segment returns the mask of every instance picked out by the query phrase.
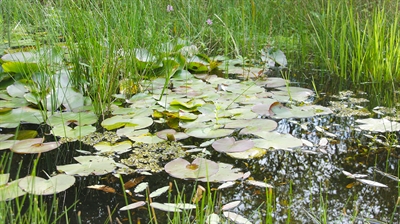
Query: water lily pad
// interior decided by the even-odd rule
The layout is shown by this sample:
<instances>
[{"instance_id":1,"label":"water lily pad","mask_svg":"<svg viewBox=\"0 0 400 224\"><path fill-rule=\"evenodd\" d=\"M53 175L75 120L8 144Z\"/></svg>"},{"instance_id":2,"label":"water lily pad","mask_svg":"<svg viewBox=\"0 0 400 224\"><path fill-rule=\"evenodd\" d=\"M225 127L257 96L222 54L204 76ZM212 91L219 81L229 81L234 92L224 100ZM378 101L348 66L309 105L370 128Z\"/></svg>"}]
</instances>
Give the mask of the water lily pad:
<instances>
[{"instance_id":1,"label":"water lily pad","mask_svg":"<svg viewBox=\"0 0 400 224\"><path fill-rule=\"evenodd\" d=\"M12 53L3 55L0 59L4 62L2 65L3 70L4 68L4 72L23 73L32 73L38 71L39 53L33 52L15 52L17 53Z\"/></svg>"},{"instance_id":2,"label":"water lily pad","mask_svg":"<svg viewBox=\"0 0 400 224\"><path fill-rule=\"evenodd\" d=\"M3 150L11 148L14 144L18 142L18 140L3 140L5 141L0 141L0 150Z\"/></svg>"},{"instance_id":3,"label":"water lily pad","mask_svg":"<svg viewBox=\"0 0 400 224\"><path fill-rule=\"evenodd\" d=\"M391 132L400 131L400 123L392 121L389 120L384 118L382 119L366 118L368 119L357 119L356 122L359 123L358 127L363 130L377 132Z\"/></svg>"},{"instance_id":4,"label":"water lily pad","mask_svg":"<svg viewBox=\"0 0 400 224\"><path fill-rule=\"evenodd\" d=\"M250 140L242 140L236 141L235 138L231 137L226 137L215 141L212 145L212 146L216 151L221 152L228 152L226 153L233 152L240 152L245 151L253 147L255 143Z\"/></svg>"},{"instance_id":5,"label":"water lily pad","mask_svg":"<svg viewBox=\"0 0 400 224\"><path fill-rule=\"evenodd\" d=\"M212 161L205 159L201 158L197 158L191 163L182 158L178 158L171 161L164 166L165 171L170 175L176 178L185 179L194 179L208 177L218 172L219 166L218 164Z\"/></svg>"},{"instance_id":6,"label":"water lily pad","mask_svg":"<svg viewBox=\"0 0 400 224\"><path fill-rule=\"evenodd\" d=\"M40 177L32 176L28 176L24 178L21 179L18 184L20 188L29 193L39 195L50 195L58 193L66 190L70 187L75 183L75 177L64 174L59 174L55 176L54 176L47 180Z\"/></svg>"},{"instance_id":7,"label":"water lily pad","mask_svg":"<svg viewBox=\"0 0 400 224\"><path fill-rule=\"evenodd\" d=\"M32 139L28 139L22 140L16 143L10 148L12 152L23 154L28 154L41 153L45 152L50 151L59 147L60 143L58 142L51 142L43 143L44 139L42 138L36 138Z\"/></svg>"},{"instance_id":8,"label":"water lily pad","mask_svg":"<svg viewBox=\"0 0 400 224\"><path fill-rule=\"evenodd\" d=\"M0 186L0 201L7 201L18 197L26 194L26 192L22 190L19 186L19 181L22 179L18 179L18 180L13 181L5 184L5 185Z\"/></svg>"},{"instance_id":9,"label":"water lily pad","mask_svg":"<svg viewBox=\"0 0 400 224\"><path fill-rule=\"evenodd\" d=\"M140 117L142 116L136 117L128 115L118 115L110 118L105 119L101 124L102 126L108 130L111 130L119 128L124 126L129 127L133 127L136 129L140 129L145 128L153 124L153 120L149 117Z\"/></svg>"},{"instance_id":10,"label":"water lily pad","mask_svg":"<svg viewBox=\"0 0 400 224\"><path fill-rule=\"evenodd\" d=\"M122 154L123 153L131 150L132 146L132 142L128 140L129 141L118 142L114 144L113 144L110 142L100 142L94 145L93 147L97 150L99 154L112 153Z\"/></svg>"},{"instance_id":11,"label":"water lily pad","mask_svg":"<svg viewBox=\"0 0 400 224\"><path fill-rule=\"evenodd\" d=\"M243 173L242 171L241 173L239 168L233 168L233 165L225 163L218 163L219 168L217 173L214 174L203 178L197 179L198 181L207 182L220 182L235 181L235 180L243 178Z\"/></svg>"},{"instance_id":12,"label":"water lily pad","mask_svg":"<svg viewBox=\"0 0 400 224\"><path fill-rule=\"evenodd\" d=\"M272 105L270 109L271 115L271 117L276 119L293 118L304 118L311 117L316 115L312 107L300 107L292 106L291 108L283 106L282 104L278 103Z\"/></svg>"},{"instance_id":13,"label":"water lily pad","mask_svg":"<svg viewBox=\"0 0 400 224\"><path fill-rule=\"evenodd\" d=\"M7 183L9 179L9 175L11 174L7 173L5 174L0 174L0 186L6 184Z\"/></svg>"},{"instance_id":14,"label":"water lily pad","mask_svg":"<svg viewBox=\"0 0 400 224\"><path fill-rule=\"evenodd\" d=\"M155 134L160 138L165 140L176 141L188 138L189 136L185 133L181 132L177 132L173 129L167 129L160 131Z\"/></svg>"},{"instance_id":15,"label":"water lily pad","mask_svg":"<svg viewBox=\"0 0 400 224\"><path fill-rule=\"evenodd\" d=\"M74 157L74 159L80 163L76 164L72 164L64 165L57 166L57 170L58 170L65 173L69 175L77 175L81 176L96 175L103 175L112 172L117 167L115 162L113 159L105 157L99 156L80 156L78 157Z\"/></svg>"},{"instance_id":16,"label":"water lily pad","mask_svg":"<svg viewBox=\"0 0 400 224\"><path fill-rule=\"evenodd\" d=\"M272 97L280 102L287 102L293 100L299 102L303 102L307 101L310 97L314 95L314 91L304 88L300 87L296 87L289 86L285 87L279 87L275 89L279 91L270 91L275 95Z\"/></svg>"},{"instance_id":17,"label":"water lily pad","mask_svg":"<svg viewBox=\"0 0 400 224\"><path fill-rule=\"evenodd\" d=\"M286 149L290 148L301 147L303 143L302 143L301 139L296 138L289 134L283 134L276 132L261 132L256 134L263 139L254 139L255 147L257 147L267 149L273 148L276 149Z\"/></svg>"},{"instance_id":18,"label":"water lily pad","mask_svg":"<svg viewBox=\"0 0 400 224\"><path fill-rule=\"evenodd\" d=\"M239 152L227 153L227 155L233 158L238 159L252 159L261 157L267 153L267 150L265 149L260 148L256 147L254 147L245 151ZM256 140L258 140L257 138Z\"/></svg>"},{"instance_id":19,"label":"water lily pad","mask_svg":"<svg viewBox=\"0 0 400 224\"><path fill-rule=\"evenodd\" d=\"M56 113L52 115L48 118L47 123L51 126L56 126L62 124L66 125L73 124L79 126L89 125L93 124L97 122L98 118L93 112L84 112L79 113L69 112L64 112L62 113Z\"/></svg>"},{"instance_id":20,"label":"water lily pad","mask_svg":"<svg viewBox=\"0 0 400 224\"><path fill-rule=\"evenodd\" d=\"M233 133L235 131L231 129L222 129L204 128L189 128L184 132L190 136L198 138L218 138L227 136Z\"/></svg>"},{"instance_id":21,"label":"water lily pad","mask_svg":"<svg viewBox=\"0 0 400 224\"><path fill-rule=\"evenodd\" d=\"M0 113L0 128L16 128L22 122L34 124L39 124L44 122L42 112L39 110L33 109L29 107L21 107L19 108L13 109L10 111L2 113Z\"/></svg>"},{"instance_id":22,"label":"water lily pad","mask_svg":"<svg viewBox=\"0 0 400 224\"><path fill-rule=\"evenodd\" d=\"M80 139L83 137L95 132L96 130L97 129L93 126L85 125L87 126L77 126L73 128L62 124L60 125L58 125L52 128L51 133L56 136L61 137L66 137L74 139Z\"/></svg>"},{"instance_id":23,"label":"water lily pad","mask_svg":"<svg viewBox=\"0 0 400 224\"><path fill-rule=\"evenodd\" d=\"M246 120L235 120L225 125L225 128L246 128L248 131L245 131L250 133L249 131L252 130L262 129L263 130L270 131L274 130L277 126L277 124L274 120L266 119L250 119Z\"/></svg>"}]
</instances>

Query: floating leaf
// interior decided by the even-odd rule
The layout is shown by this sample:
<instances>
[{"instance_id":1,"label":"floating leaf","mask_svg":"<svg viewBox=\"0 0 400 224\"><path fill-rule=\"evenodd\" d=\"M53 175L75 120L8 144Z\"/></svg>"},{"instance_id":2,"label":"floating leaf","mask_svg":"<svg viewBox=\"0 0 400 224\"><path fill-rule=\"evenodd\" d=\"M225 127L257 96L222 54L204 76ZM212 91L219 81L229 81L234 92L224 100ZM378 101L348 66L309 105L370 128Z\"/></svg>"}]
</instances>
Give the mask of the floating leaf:
<instances>
[{"instance_id":1,"label":"floating leaf","mask_svg":"<svg viewBox=\"0 0 400 224\"><path fill-rule=\"evenodd\" d=\"M384 118L382 119L366 118L368 119L357 119L356 121L357 123L361 123L358 127L363 130L371 131L376 132L393 132L400 131L400 123L388 120Z\"/></svg>"},{"instance_id":2,"label":"floating leaf","mask_svg":"<svg viewBox=\"0 0 400 224\"><path fill-rule=\"evenodd\" d=\"M365 184L376 187L388 187L388 186L378 182L365 179L355 179L358 181Z\"/></svg>"},{"instance_id":3,"label":"floating leaf","mask_svg":"<svg viewBox=\"0 0 400 224\"><path fill-rule=\"evenodd\" d=\"M283 134L276 132L260 132L262 133L257 133L258 136L264 138L262 139L254 139L255 147L267 149L271 148L278 149L286 149L290 148L301 147L303 143L300 139L296 138L289 134Z\"/></svg>"},{"instance_id":4,"label":"floating leaf","mask_svg":"<svg viewBox=\"0 0 400 224\"><path fill-rule=\"evenodd\" d=\"M174 206L180 209L186 210L195 209L196 207L196 205L187 203L164 203L165 205L169 205Z\"/></svg>"},{"instance_id":5,"label":"floating leaf","mask_svg":"<svg viewBox=\"0 0 400 224\"><path fill-rule=\"evenodd\" d=\"M229 210L238 206L241 202L242 201L237 200L239 201L233 201L224 205L223 205L221 209L224 211Z\"/></svg>"},{"instance_id":6,"label":"floating leaf","mask_svg":"<svg viewBox=\"0 0 400 224\"><path fill-rule=\"evenodd\" d=\"M164 193L168 191L170 187L169 186L165 186L165 187L160 188L155 191L151 193L150 193L149 197L152 198L157 197Z\"/></svg>"},{"instance_id":7,"label":"floating leaf","mask_svg":"<svg viewBox=\"0 0 400 224\"><path fill-rule=\"evenodd\" d=\"M40 110L29 108L31 107L21 107L19 108L13 109L10 111L2 113L0 113L0 128L15 128L22 122L34 124L39 124L44 122L42 113Z\"/></svg>"},{"instance_id":8,"label":"floating leaf","mask_svg":"<svg viewBox=\"0 0 400 224\"><path fill-rule=\"evenodd\" d=\"M221 152L228 152L226 153L233 152L240 152L245 151L253 147L255 143L250 140L242 140L236 141L235 138L231 137L226 137L215 141L212 145L212 146L216 151Z\"/></svg>"},{"instance_id":9,"label":"floating leaf","mask_svg":"<svg viewBox=\"0 0 400 224\"><path fill-rule=\"evenodd\" d=\"M92 186L87 186L87 188L99 190L103 191L107 193L116 193L116 190L114 188L104 185L90 185Z\"/></svg>"},{"instance_id":10,"label":"floating leaf","mask_svg":"<svg viewBox=\"0 0 400 224\"><path fill-rule=\"evenodd\" d=\"M113 159L105 157L99 156L80 156L78 157L74 157L75 160L79 162L79 164L73 164L63 165L57 166L57 170L64 172L69 175L78 175L82 176L95 175L103 175L111 172L116 169L116 164Z\"/></svg>"},{"instance_id":11,"label":"floating leaf","mask_svg":"<svg viewBox=\"0 0 400 224\"><path fill-rule=\"evenodd\" d=\"M240 215L232 212L223 212L224 216L238 224L251 224L251 222L247 219Z\"/></svg>"},{"instance_id":12,"label":"floating leaf","mask_svg":"<svg viewBox=\"0 0 400 224\"><path fill-rule=\"evenodd\" d=\"M274 188L273 186L264 182L252 180L246 180L245 183L255 186L256 186L264 188Z\"/></svg>"},{"instance_id":13,"label":"floating leaf","mask_svg":"<svg viewBox=\"0 0 400 224\"><path fill-rule=\"evenodd\" d=\"M128 205L121 208L120 207L120 211L122 211L134 209L145 205L147 203L144 201L139 201Z\"/></svg>"},{"instance_id":14,"label":"floating leaf","mask_svg":"<svg viewBox=\"0 0 400 224\"><path fill-rule=\"evenodd\" d=\"M24 178L21 179L18 184L20 188L29 193L39 195L50 195L58 193L66 190L70 187L75 183L75 177L69 175L63 174L59 174L55 176L54 176L47 180L40 177L34 176L28 176Z\"/></svg>"},{"instance_id":15,"label":"floating leaf","mask_svg":"<svg viewBox=\"0 0 400 224\"><path fill-rule=\"evenodd\" d=\"M261 157L267 153L267 150L265 149L260 148L256 147L254 147L242 152L227 153L227 155L233 158L240 159L252 159ZM255 139L258 140L260 139Z\"/></svg>"},{"instance_id":16,"label":"floating leaf","mask_svg":"<svg viewBox=\"0 0 400 224\"><path fill-rule=\"evenodd\" d=\"M52 115L48 118L47 123L51 126L56 126L61 124L66 125L74 124L75 125L80 126L89 125L93 124L97 122L98 118L93 112L83 112L79 113L69 112L64 112L60 113L56 113Z\"/></svg>"},{"instance_id":17,"label":"floating leaf","mask_svg":"<svg viewBox=\"0 0 400 224\"><path fill-rule=\"evenodd\" d=\"M51 131L53 135L60 137L65 137L75 139L80 139L83 137L95 132L96 130L97 129L93 126L88 125L84 126L77 126L73 128L62 124L54 127L53 127Z\"/></svg>"},{"instance_id":18,"label":"floating leaf","mask_svg":"<svg viewBox=\"0 0 400 224\"><path fill-rule=\"evenodd\" d=\"M28 139L22 140L16 143L10 148L12 152L23 154L29 154L40 153L50 151L59 147L60 143L58 142L51 142L43 143L44 139L42 138L36 138L34 139Z\"/></svg>"},{"instance_id":19,"label":"floating leaf","mask_svg":"<svg viewBox=\"0 0 400 224\"><path fill-rule=\"evenodd\" d=\"M220 223L220 219L218 215L213 213L214 214L209 214L211 215L207 216L206 221L207 224L218 224Z\"/></svg>"},{"instance_id":20,"label":"floating leaf","mask_svg":"<svg viewBox=\"0 0 400 224\"><path fill-rule=\"evenodd\" d=\"M221 189L228 188L234 185L236 183L232 181L230 181L225 183L224 183L220 185L217 189Z\"/></svg>"},{"instance_id":21,"label":"floating leaf","mask_svg":"<svg viewBox=\"0 0 400 224\"><path fill-rule=\"evenodd\" d=\"M142 182L144 183L140 183L134 190L134 193L139 193L145 190L146 190L146 189L148 186L149 185L148 182Z\"/></svg>"},{"instance_id":22,"label":"floating leaf","mask_svg":"<svg viewBox=\"0 0 400 224\"><path fill-rule=\"evenodd\" d=\"M142 129L147 127L153 124L153 120L149 117L134 117L131 115L119 115L108 118L102 121L101 125L108 130L113 130L122 127L126 126L127 127L131 127L137 129Z\"/></svg>"},{"instance_id":23,"label":"floating leaf","mask_svg":"<svg viewBox=\"0 0 400 224\"><path fill-rule=\"evenodd\" d=\"M189 128L184 132L190 136L198 138L218 138L227 136L233 133L235 131L231 129L222 129L204 128Z\"/></svg>"},{"instance_id":24,"label":"floating leaf","mask_svg":"<svg viewBox=\"0 0 400 224\"><path fill-rule=\"evenodd\" d=\"M212 161L205 159L201 158L197 158L191 163L181 158L176 158L178 159L173 160L166 164L164 168L167 173L176 178L185 179L194 179L208 177L218 172L219 166L218 164Z\"/></svg>"},{"instance_id":25,"label":"floating leaf","mask_svg":"<svg viewBox=\"0 0 400 224\"><path fill-rule=\"evenodd\" d=\"M182 210L178 208L178 207L174 205L176 204L162 204L157 202L154 202L150 203L150 206L156 209L157 209L168 212L182 212Z\"/></svg>"},{"instance_id":26,"label":"floating leaf","mask_svg":"<svg viewBox=\"0 0 400 224\"><path fill-rule=\"evenodd\" d=\"M239 128L243 128L245 129L241 131L242 133L243 134L251 134L258 131L258 130L267 131L271 131L277 128L277 124L274 120L266 119L251 119L249 120L235 120L225 125L225 128L232 128L234 129Z\"/></svg>"},{"instance_id":27,"label":"floating leaf","mask_svg":"<svg viewBox=\"0 0 400 224\"><path fill-rule=\"evenodd\" d=\"M9 175L11 174L7 173L5 174L0 174L0 186L6 184L7 183L9 179Z\"/></svg>"},{"instance_id":28,"label":"floating leaf","mask_svg":"<svg viewBox=\"0 0 400 224\"><path fill-rule=\"evenodd\" d=\"M93 147L97 150L99 154L104 154L112 152L113 153L121 154L125 152L130 151L132 147L132 142L128 140L127 141L119 142L113 144L110 142L100 142L94 145Z\"/></svg>"},{"instance_id":29,"label":"floating leaf","mask_svg":"<svg viewBox=\"0 0 400 224\"><path fill-rule=\"evenodd\" d=\"M160 131L156 133L157 136L162 139L172 141L169 136L171 136L173 137L173 141L177 141L188 138L189 136L185 133L181 132L177 132L173 129L166 129L161 131Z\"/></svg>"},{"instance_id":30,"label":"floating leaf","mask_svg":"<svg viewBox=\"0 0 400 224\"><path fill-rule=\"evenodd\" d=\"M234 181L238 179L243 178L243 173L237 168L233 168L233 165L225 163L218 163L219 168L217 173L213 174L203 178L199 178L198 181L207 182L219 182Z\"/></svg>"},{"instance_id":31,"label":"floating leaf","mask_svg":"<svg viewBox=\"0 0 400 224\"><path fill-rule=\"evenodd\" d=\"M0 186L0 201L7 201L18 197L26 194L26 192L22 190L19 186L19 183L21 179L17 179L17 180L4 184L6 185Z\"/></svg>"}]
</instances>

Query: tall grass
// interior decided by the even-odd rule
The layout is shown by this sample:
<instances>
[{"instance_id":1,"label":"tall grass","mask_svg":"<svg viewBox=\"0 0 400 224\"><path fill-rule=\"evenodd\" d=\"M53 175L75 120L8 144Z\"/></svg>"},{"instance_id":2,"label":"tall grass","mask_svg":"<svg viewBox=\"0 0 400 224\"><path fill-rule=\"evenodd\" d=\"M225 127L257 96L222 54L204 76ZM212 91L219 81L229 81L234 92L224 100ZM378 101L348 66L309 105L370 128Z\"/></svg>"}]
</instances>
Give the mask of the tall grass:
<instances>
[{"instance_id":1,"label":"tall grass","mask_svg":"<svg viewBox=\"0 0 400 224\"><path fill-rule=\"evenodd\" d=\"M330 70L336 73L345 79L349 78L355 83L365 82L384 83L382 82L391 83L400 81L400 60L398 59L400 54L398 39L400 35L400 31L398 25L398 1L388 1L376 2L372 10L367 3L360 3L353 0L348 2L329 0L323 5L325 10L319 13L315 12L309 14L309 18L315 32L315 39L320 55L324 61L324 65ZM395 10L388 10L394 8Z\"/></svg>"}]
</instances>

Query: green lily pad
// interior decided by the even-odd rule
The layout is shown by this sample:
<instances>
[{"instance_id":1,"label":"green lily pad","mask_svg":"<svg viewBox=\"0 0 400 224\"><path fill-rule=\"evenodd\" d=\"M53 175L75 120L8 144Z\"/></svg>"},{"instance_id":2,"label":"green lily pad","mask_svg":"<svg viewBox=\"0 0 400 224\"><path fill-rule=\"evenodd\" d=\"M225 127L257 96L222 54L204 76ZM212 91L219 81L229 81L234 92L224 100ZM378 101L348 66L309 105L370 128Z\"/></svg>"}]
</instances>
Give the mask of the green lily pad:
<instances>
[{"instance_id":1,"label":"green lily pad","mask_svg":"<svg viewBox=\"0 0 400 224\"><path fill-rule=\"evenodd\" d=\"M0 186L1 186L7 183L9 179L9 175L11 174L7 173L5 174L0 174Z\"/></svg>"},{"instance_id":2,"label":"green lily pad","mask_svg":"<svg viewBox=\"0 0 400 224\"><path fill-rule=\"evenodd\" d=\"M189 136L185 133L181 132L177 132L173 129L167 129L160 131L155 134L160 138L165 140L176 141L188 138Z\"/></svg>"},{"instance_id":3,"label":"green lily pad","mask_svg":"<svg viewBox=\"0 0 400 224\"><path fill-rule=\"evenodd\" d=\"M254 147L245 151L239 152L227 153L227 155L233 158L238 159L252 159L261 157L265 155L267 151L268 150L256 147Z\"/></svg>"},{"instance_id":4,"label":"green lily pad","mask_svg":"<svg viewBox=\"0 0 400 224\"><path fill-rule=\"evenodd\" d=\"M176 178L185 179L192 179L203 178L208 177L218 172L219 166L218 164L210 160L205 159L201 158L197 158L191 163L182 158L178 158L167 163L164 167L165 171L170 175Z\"/></svg>"},{"instance_id":5,"label":"green lily pad","mask_svg":"<svg viewBox=\"0 0 400 224\"><path fill-rule=\"evenodd\" d=\"M299 102L303 102L307 101L310 97L314 95L314 91L305 88L297 87L279 87L275 89L279 91L270 91L275 95L272 97L280 102L287 102L293 100Z\"/></svg>"},{"instance_id":6,"label":"green lily pad","mask_svg":"<svg viewBox=\"0 0 400 224\"><path fill-rule=\"evenodd\" d=\"M14 144L18 142L18 140L3 140L5 141L0 141L0 150L3 150L11 148Z\"/></svg>"},{"instance_id":7,"label":"green lily pad","mask_svg":"<svg viewBox=\"0 0 400 224\"><path fill-rule=\"evenodd\" d=\"M189 128L184 132L190 136L198 138L218 138L227 136L233 133L235 131L231 129L216 129L207 127L205 128Z\"/></svg>"},{"instance_id":8,"label":"green lily pad","mask_svg":"<svg viewBox=\"0 0 400 224\"><path fill-rule=\"evenodd\" d=\"M149 117L137 117L126 115L118 115L110 118L105 119L101 124L102 126L108 130L113 130L124 126L129 127L133 127L136 129L140 129L148 127L153 124L153 120Z\"/></svg>"},{"instance_id":9,"label":"green lily pad","mask_svg":"<svg viewBox=\"0 0 400 224\"><path fill-rule=\"evenodd\" d=\"M15 135L13 134L0 134L0 142L4 141L8 139L9 139Z\"/></svg>"},{"instance_id":10,"label":"green lily pad","mask_svg":"<svg viewBox=\"0 0 400 224\"><path fill-rule=\"evenodd\" d=\"M19 108L13 109L10 111L2 113L0 113L0 128L14 128L18 127L21 122L29 123L34 124L39 124L44 122L42 112L39 110L34 109L27 107L21 107Z\"/></svg>"},{"instance_id":11,"label":"green lily pad","mask_svg":"<svg viewBox=\"0 0 400 224\"><path fill-rule=\"evenodd\" d=\"M251 119L249 120L235 120L225 125L225 128L234 128L232 129L240 128L244 128L241 132L241 134L252 134L258 131L271 131L275 129L278 125L274 120L266 119Z\"/></svg>"},{"instance_id":12,"label":"green lily pad","mask_svg":"<svg viewBox=\"0 0 400 224\"><path fill-rule=\"evenodd\" d=\"M389 120L384 118L382 119L366 118L368 119L357 119L356 122L361 124L357 125L361 130L363 130L375 132L393 132L400 131L400 123L392 121Z\"/></svg>"},{"instance_id":13,"label":"green lily pad","mask_svg":"<svg viewBox=\"0 0 400 224\"><path fill-rule=\"evenodd\" d=\"M98 154L102 154L113 153L122 154L122 153L130 151L132 148L132 142L128 140L128 141L119 142L114 144L113 144L109 142L100 142L94 145L93 147L98 151L99 151Z\"/></svg>"},{"instance_id":14,"label":"green lily pad","mask_svg":"<svg viewBox=\"0 0 400 224\"><path fill-rule=\"evenodd\" d=\"M98 118L93 112L82 112L78 113L70 112L64 112L62 113L56 113L52 115L48 118L47 123L51 126L56 126L62 124L66 125L73 124L79 126L89 125L93 124L97 122Z\"/></svg>"},{"instance_id":15,"label":"green lily pad","mask_svg":"<svg viewBox=\"0 0 400 224\"><path fill-rule=\"evenodd\" d=\"M290 148L301 147L303 144L301 140L301 139L296 138L289 134L283 134L276 132L261 132L256 134L263 139L253 139L255 145L254 146L259 148L268 149L272 148L277 149L286 149Z\"/></svg>"},{"instance_id":16,"label":"green lily pad","mask_svg":"<svg viewBox=\"0 0 400 224\"><path fill-rule=\"evenodd\" d=\"M87 126L77 126L73 128L60 124L62 125L58 125L52 128L51 133L56 136L61 137L65 137L75 139L81 139L81 138L90 134L96 131L96 128L93 126L85 125Z\"/></svg>"},{"instance_id":17,"label":"green lily pad","mask_svg":"<svg viewBox=\"0 0 400 224\"><path fill-rule=\"evenodd\" d=\"M63 172L69 175L89 176L90 175L104 175L111 172L116 169L116 164L114 160L110 158L99 156L78 156L80 157L74 157L74 159L80 163L76 164L72 164L64 165L57 166L57 170L61 172Z\"/></svg>"},{"instance_id":18,"label":"green lily pad","mask_svg":"<svg viewBox=\"0 0 400 224\"><path fill-rule=\"evenodd\" d=\"M12 152L23 154L28 154L41 153L45 152L50 151L59 147L60 143L58 142L49 142L43 143L44 139L42 138L37 138L33 139L28 139L22 140L16 143L10 148Z\"/></svg>"},{"instance_id":19,"label":"green lily pad","mask_svg":"<svg viewBox=\"0 0 400 224\"><path fill-rule=\"evenodd\" d=\"M3 55L1 59L4 63L2 65L4 72L21 73L25 74L29 73L33 73L39 70L38 66L39 60L39 54L35 52L18 52L14 53L8 54Z\"/></svg>"},{"instance_id":20,"label":"green lily pad","mask_svg":"<svg viewBox=\"0 0 400 224\"><path fill-rule=\"evenodd\" d=\"M42 195L50 195L58 193L66 190L70 187L75 183L75 177L63 174L59 174L55 176L54 176L47 180L40 177L32 176L28 176L24 178L21 179L18 184L21 189L31 194Z\"/></svg>"},{"instance_id":21,"label":"green lily pad","mask_svg":"<svg viewBox=\"0 0 400 224\"><path fill-rule=\"evenodd\" d=\"M14 84L10 85L5 89L7 89L7 93L12 97L14 97L23 98L24 96L28 91L29 90L25 88L25 85L19 82L15 82Z\"/></svg>"},{"instance_id":22,"label":"green lily pad","mask_svg":"<svg viewBox=\"0 0 400 224\"><path fill-rule=\"evenodd\" d=\"M225 153L234 152L240 152L245 151L253 147L255 143L250 140L242 140L236 141L235 138L231 137L226 137L221 139L220 139L211 144L213 145L212 146L216 151L221 152L227 152Z\"/></svg>"},{"instance_id":23,"label":"green lily pad","mask_svg":"<svg viewBox=\"0 0 400 224\"><path fill-rule=\"evenodd\" d=\"M14 181L4 184L6 185L0 186L0 201L6 201L11 200L18 197L25 195L28 192L23 191L19 186L19 183L21 179L19 179Z\"/></svg>"}]
</instances>

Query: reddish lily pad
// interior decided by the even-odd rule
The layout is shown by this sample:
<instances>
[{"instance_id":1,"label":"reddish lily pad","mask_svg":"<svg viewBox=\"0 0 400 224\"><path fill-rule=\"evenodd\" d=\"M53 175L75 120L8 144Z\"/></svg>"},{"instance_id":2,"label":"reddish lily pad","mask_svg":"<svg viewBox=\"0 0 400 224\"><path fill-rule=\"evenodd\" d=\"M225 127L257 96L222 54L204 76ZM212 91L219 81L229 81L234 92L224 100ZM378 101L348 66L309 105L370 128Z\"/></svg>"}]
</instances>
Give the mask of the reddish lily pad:
<instances>
[{"instance_id":1,"label":"reddish lily pad","mask_svg":"<svg viewBox=\"0 0 400 224\"><path fill-rule=\"evenodd\" d=\"M12 152L23 154L32 154L45 152L50 151L59 147L60 143L58 142L51 142L43 143L44 139L42 138L36 138L32 139L27 139L19 141L10 148Z\"/></svg>"},{"instance_id":2,"label":"reddish lily pad","mask_svg":"<svg viewBox=\"0 0 400 224\"><path fill-rule=\"evenodd\" d=\"M244 140L234 141L236 140L232 137L226 137L215 141L212 145L212 146L216 151L221 152L228 152L226 153L233 152L240 152L245 151L253 147L254 146L254 142L250 140Z\"/></svg>"}]
</instances>

